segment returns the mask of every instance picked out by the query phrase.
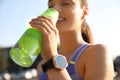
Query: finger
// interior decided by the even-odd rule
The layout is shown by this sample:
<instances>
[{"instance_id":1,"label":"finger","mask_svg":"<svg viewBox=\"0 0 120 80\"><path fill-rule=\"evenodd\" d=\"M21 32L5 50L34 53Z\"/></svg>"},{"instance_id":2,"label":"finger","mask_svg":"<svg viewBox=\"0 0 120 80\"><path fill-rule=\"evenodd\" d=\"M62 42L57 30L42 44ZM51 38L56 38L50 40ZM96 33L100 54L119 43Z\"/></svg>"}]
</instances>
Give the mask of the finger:
<instances>
[{"instance_id":1,"label":"finger","mask_svg":"<svg viewBox=\"0 0 120 80\"><path fill-rule=\"evenodd\" d=\"M32 27L37 29L41 31L40 32L44 33L42 34L47 34L48 32L42 25L30 22L30 24Z\"/></svg>"},{"instance_id":2,"label":"finger","mask_svg":"<svg viewBox=\"0 0 120 80\"><path fill-rule=\"evenodd\" d=\"M46 33L50 32L50 30L47 24L44 23L46 22L36 19L35 19L30 22L30 23L32 27L36 28L41 30L42 28L45 32Z\"/></svg>"},{"instance_id":3,"label":"finger","mask_svg":"<svg viewBox=\"0 0 120 80\"><path fill-rule=\"evenodd\" d=\"M51 18L46 17L42 16L39 16L38 19L40 19L43 23L44 25L44 23L49 26L50 29L54 31L58 30L57 29L53 22Z\"/></svg>"},{"instance_id":4,"label":"finger","mask_svg":"<svg viewBox=\"0 0 120 80\"><path fill-rule=\"evenodd\" d=\"M40 26L33 26L38 28L37 29L39 29L39 27L41 27L45 28L48 33L51 33L49 32L54 31L56 34L58 32L55 26L54 26L49 18L47 19L48 18L44 18L40 16L41 17L35 18L37 19L32 19L31 23L35 25L36 24L37 25L42 25Z\"/></svg>"}]
</instances>

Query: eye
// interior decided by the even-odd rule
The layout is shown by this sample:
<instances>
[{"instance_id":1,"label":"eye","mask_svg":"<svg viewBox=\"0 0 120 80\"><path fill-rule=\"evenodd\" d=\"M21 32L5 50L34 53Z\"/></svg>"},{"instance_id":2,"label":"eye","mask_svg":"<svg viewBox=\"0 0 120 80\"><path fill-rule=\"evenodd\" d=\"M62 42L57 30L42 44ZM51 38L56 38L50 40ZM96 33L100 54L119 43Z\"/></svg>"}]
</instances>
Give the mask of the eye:
<instances>
[{"instance_id":1,"label":"eye","mask_svg":"<svg viewBox=\"0 0 120 80\"><path fill-rule=\"evenodd\" d=\"M48 4L48 8L52 8L54 6L53 2L49 2Z\"/></svg>"},{"instance_id":2,"label":"eye","mask_svg":"<svg viewBox=\"0 0 120 80\"><path fill-rule=\"evenodd\" d=\"M49 6L47 7L49 8L53 8L53 5Z\"/></svg>"},{"instance_id":3,"label":"eye","mask_svg":"<svg viewBox=\"0 0 120 80\"><path fill-rule=\"evenodd\" d=\"M71 3L65 2L61 5L65 6L69 6L70 4Z\"/></svg>"}]
</instances>

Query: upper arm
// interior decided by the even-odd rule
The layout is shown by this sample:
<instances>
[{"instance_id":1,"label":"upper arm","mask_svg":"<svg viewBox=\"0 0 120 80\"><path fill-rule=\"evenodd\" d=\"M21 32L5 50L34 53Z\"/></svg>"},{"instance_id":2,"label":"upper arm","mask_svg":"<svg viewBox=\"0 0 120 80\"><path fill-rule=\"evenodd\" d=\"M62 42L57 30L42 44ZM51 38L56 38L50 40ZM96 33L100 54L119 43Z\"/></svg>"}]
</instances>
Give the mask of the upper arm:
<instances>
[{"instance_id":1,"label":"upper arm","mask_svg":"<svg viewBox=\"0 0 120 80\"><path fill-rule=\"evenodd\" d=\"M95 45L88 49L90 50L86 51L87 54L85 54L85 76L84 80L113 80L113 73L114 75L113 66L113 62L112 58L109 57L108 51L105 45L97 44L99 45Z\"/></svg>"}]
</instances>

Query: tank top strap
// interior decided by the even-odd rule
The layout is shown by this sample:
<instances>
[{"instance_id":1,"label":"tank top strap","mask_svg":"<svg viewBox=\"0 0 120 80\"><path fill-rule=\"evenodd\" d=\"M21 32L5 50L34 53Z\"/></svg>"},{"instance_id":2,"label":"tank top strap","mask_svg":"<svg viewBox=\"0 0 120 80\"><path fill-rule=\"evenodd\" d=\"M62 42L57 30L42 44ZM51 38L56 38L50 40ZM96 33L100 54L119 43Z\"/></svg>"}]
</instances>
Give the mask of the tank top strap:
<instances>
[{"instance_id":1,"label":"tank top strap","mask_svg":"<svg viewBox=\"0 0 120 80\"><path fill-rule=\"evenodd\" d=\"M74 62L78 62L77 61L79 58L81 54L89 45L90 44L84 44L80 46L74 53L70 60L70 61Z\"/></svg>"},{"instance_id":2,"label":"tank top strap","mask_svg":"<svg viewBox=\"0 0 120 80\"><path fill-rule=\"evenodd\" d=\"M79 58L82 53L89 45L90 44L84 44L82 45L74 52L72 56L69 60L69 62L68 60L69 66L68 65L67 70L71 76L72 80L83 80L78 73L77 69L77 65L76 64Z\"/></svg>"},{"instance_id":3,"label":"tank top strap","mask_svg":"<svg viewBox=\"0 0 120 80\"><path fill-rule=\"evenodd\" d=\"M69 61L69 66L68 64L67 70L70 75L72 79L73 80L82 80L77 71L76 67L76 63L77 61L80 56L81 53L87 48L89 44L84 44L80 46L74 53ZM48 80L48 75L42 71L40 76L38 80ZM75 64L71 64L70 62L72 61L75 62Z\"/></svg>"}]
</instances>

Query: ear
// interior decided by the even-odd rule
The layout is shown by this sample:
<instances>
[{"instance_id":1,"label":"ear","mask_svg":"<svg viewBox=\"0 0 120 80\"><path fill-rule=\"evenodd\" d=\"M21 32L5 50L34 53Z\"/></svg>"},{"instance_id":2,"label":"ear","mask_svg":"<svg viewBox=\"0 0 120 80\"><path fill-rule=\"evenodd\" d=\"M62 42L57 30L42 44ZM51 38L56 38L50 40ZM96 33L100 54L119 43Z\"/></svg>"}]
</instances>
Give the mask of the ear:
<instances>
[{"instance_id":1,"label":"ear","mask_svg":"<svg viewBox=\"0 0 120 80\"><path fill-rule=\"evenodd\" d=\"M84 6L83 9L83 11L81 19L85 19L88 14L88 7Z\"/></svg>"}]
</instances>

